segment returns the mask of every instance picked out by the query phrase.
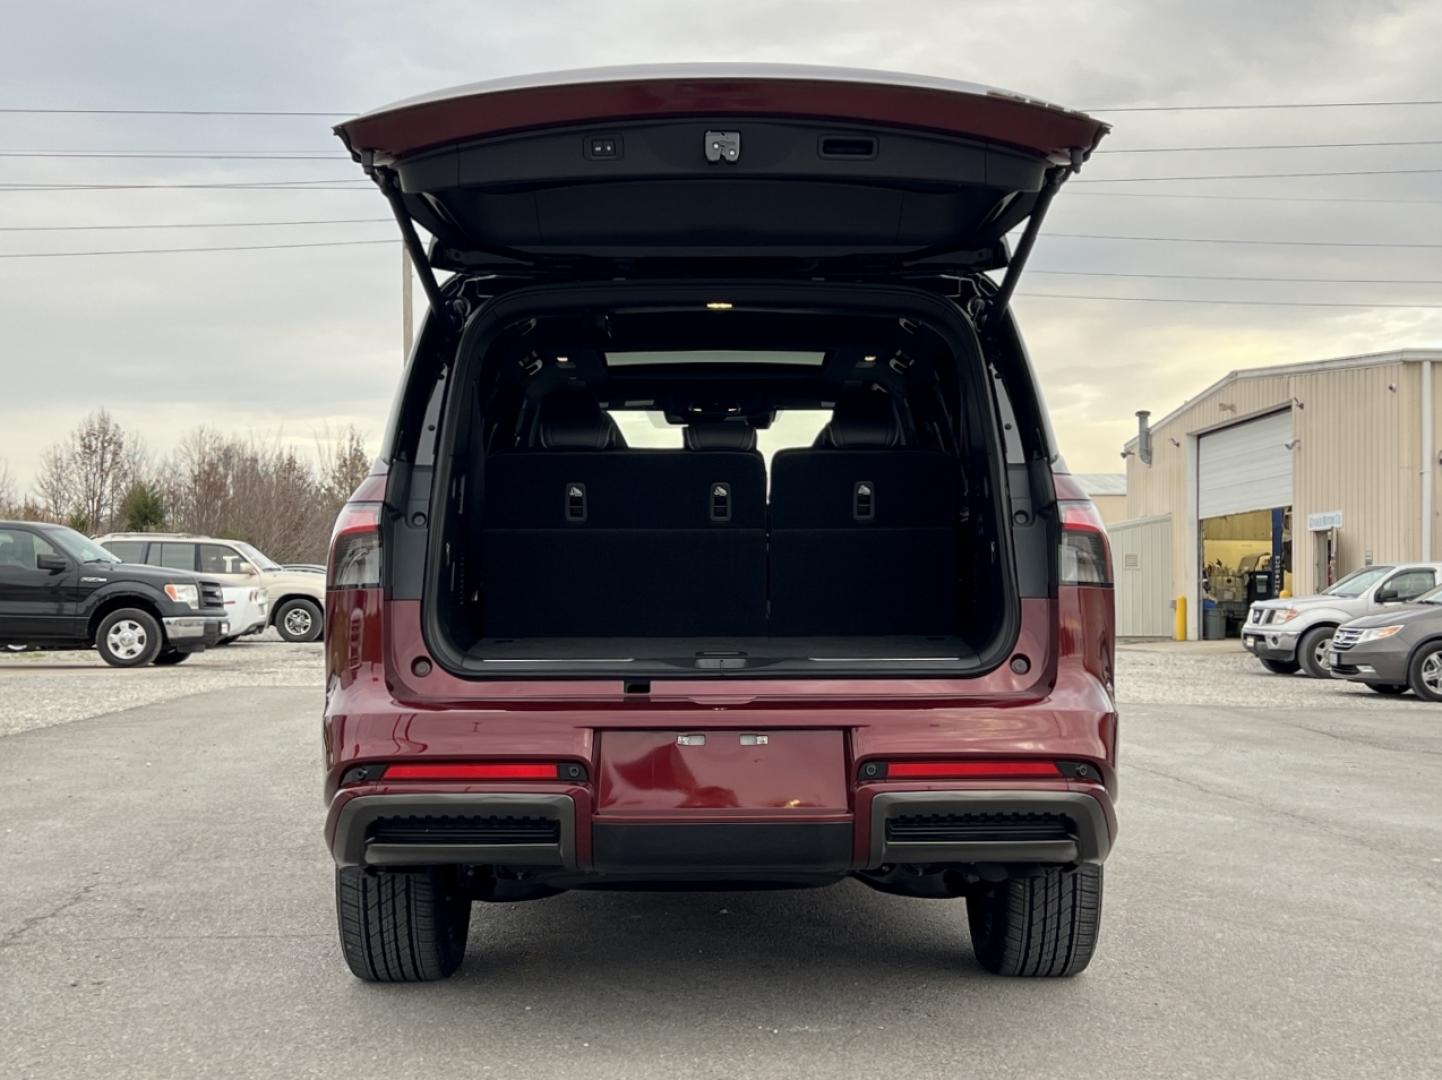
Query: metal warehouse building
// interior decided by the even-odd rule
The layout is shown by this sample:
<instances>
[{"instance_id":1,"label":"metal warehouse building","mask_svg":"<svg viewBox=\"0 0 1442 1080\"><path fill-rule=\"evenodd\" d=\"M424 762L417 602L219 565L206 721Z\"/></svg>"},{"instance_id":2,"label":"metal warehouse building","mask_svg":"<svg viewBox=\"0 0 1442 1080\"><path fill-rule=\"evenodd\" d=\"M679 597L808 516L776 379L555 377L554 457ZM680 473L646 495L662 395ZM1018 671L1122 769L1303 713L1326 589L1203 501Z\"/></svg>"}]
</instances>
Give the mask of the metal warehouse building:
<instances>
[{"instance_id":1,"label":"metal warehouse building","mask_svg":"<svg viewBox=\"0 0 1442 1080\"><path fill-rule=\"evenodd\" d=\"M1187 599L1187 637L1201 637L1203 607L1224 613L1233 634L1252 599L1281 594L1309 595L1363 564L1442 557L1442 536L1438 530L1438 449L1442 442L1442 380L1432 373L1442 351L1418 349L1232 372L1155 423L1139 412L1139 435L1126 443L1126 520L1110 526L1117 583L1118 634L1130 636L1171 636L1177 597Z\"/></svg>"}]
</instances>

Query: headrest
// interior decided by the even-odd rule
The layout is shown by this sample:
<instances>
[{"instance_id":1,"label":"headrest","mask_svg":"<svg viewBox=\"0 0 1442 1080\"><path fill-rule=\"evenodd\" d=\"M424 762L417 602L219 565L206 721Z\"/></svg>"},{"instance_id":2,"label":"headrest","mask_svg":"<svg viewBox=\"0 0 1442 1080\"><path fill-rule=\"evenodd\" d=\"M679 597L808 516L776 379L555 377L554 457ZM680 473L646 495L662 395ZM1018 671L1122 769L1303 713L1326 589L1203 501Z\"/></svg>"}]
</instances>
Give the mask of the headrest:
<instances>
[{"instance_id":1,"label":"headrest","mask_svg":"<svg viewBox=\"0 0 1442 1080\"><path fill-rule=\"evenodd\" d=\"M690 450L735 450L746 451L755 450L757 443L756 429L744 422L720 421L691 423L686 426L684 437L685 447Z\"/></svg>"},{"instance_id":2,"label":"headrest","mask_svg":"<svg viewBox=\"0 0 1442 1080\"><path fill-rule=\"evenodd\" d=\"M819 447L840 449L885 448L899 446L901 442L901 429L890 396L883 392L868 388L844 392L838 399L831 419L818 436L815 445Z\"/></svg>"},{"instance_id":3,"label":"headrest","mask_svg":"<svg viewBox=\"0 0 1442 1080\"><path fill-rule=\"evenodd\" d=\"M580 390L566 389L554 392L542 400L538 415L536 444L539 448L572 450L581 449L598 450L624 448L626 444L614 421L590 395Z\"/></svg>"}]
</instances>

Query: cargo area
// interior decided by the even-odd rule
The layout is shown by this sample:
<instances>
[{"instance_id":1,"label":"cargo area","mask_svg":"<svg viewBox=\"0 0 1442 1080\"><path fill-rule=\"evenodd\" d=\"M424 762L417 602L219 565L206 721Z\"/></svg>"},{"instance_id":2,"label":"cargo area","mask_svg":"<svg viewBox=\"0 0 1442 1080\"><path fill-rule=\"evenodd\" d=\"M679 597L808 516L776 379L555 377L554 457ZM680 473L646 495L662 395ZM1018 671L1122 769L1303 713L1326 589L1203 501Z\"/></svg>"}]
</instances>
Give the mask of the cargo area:
<instances>
[{"instance_id":1,"label":"cargo area","mask_svg":"<svg viewBox=\"0 0 1442 1080\"><path fill-rule=\"evenodd\" d=\"M466 673L576 677L607 672L641 679L668 675L946 673L984 671L1014 621L1013 573L999 500L1004 473L996 402L974 346L952 328L832 311L775 311L718 300L678 309L589 311L507 321L456 366L455 385L444 389L435 484L449 494L438 543L432 543L428 629L445 640L456 669Z\"/></svg>"}]
</instances>

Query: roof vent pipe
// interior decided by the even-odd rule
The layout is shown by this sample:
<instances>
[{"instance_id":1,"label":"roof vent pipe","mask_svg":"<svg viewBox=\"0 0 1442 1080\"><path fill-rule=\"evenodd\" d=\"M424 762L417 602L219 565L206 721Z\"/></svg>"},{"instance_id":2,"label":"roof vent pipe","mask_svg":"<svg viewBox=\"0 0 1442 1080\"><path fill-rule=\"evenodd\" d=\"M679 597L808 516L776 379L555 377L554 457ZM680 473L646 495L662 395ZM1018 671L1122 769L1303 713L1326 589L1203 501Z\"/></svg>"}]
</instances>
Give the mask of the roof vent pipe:
<instances>
[{"instance_id":1,"label":"roof vent pipe","mask_svg":"<svg viewBox=\"0 0 1442 1080\"><path fill-rule=\"evenodd\" d=\"M1153 449L1149 424L1150 410L1138 410L1136 414L1138 422L1137 454L1141 462L1147 465L1151 465L1153 460Z\"/></svg>"}]
</instances>

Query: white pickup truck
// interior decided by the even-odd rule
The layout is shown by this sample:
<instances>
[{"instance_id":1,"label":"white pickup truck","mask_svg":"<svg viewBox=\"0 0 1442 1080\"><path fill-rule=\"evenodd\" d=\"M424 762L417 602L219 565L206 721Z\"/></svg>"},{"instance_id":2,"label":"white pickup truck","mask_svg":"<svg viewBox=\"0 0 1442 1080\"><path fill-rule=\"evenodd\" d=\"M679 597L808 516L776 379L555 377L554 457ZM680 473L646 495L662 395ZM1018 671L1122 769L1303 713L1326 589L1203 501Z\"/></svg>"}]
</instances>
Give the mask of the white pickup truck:
<instances>
[{"instance_id":1,"label":"white pickup truck","mask_svg":"<svg viewBox=\"0 0 1442 1080\"><path fill-rule=\"evenodd\" d=\"M1335 630L1345 622L1380 611L1385 605L1410 602L1442 583L1442 563L1404 563L1366 566L1346 576L1316 596L1260 601L1253 604L1241 632L1244 647L1259 659L1267 670L1277 674L1292 674L1300 670L1313 677L1330 677L1330 644Z\"/></svg>"}]
</instances>

